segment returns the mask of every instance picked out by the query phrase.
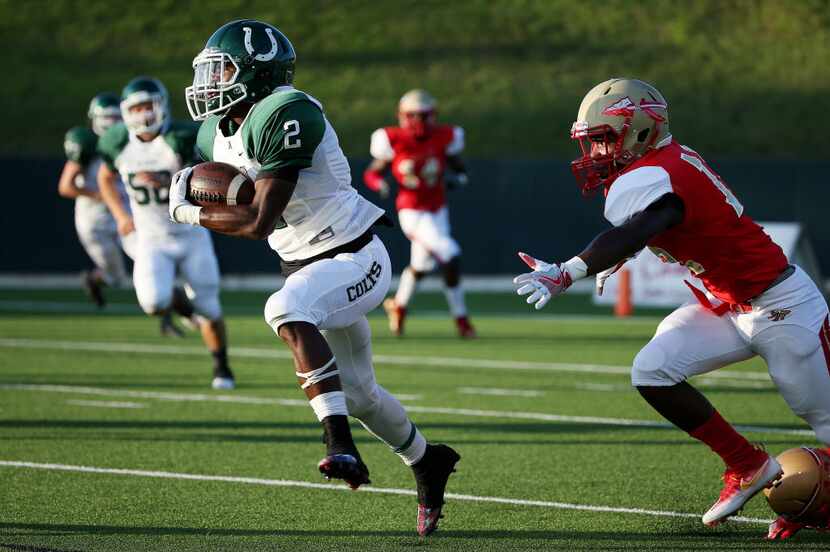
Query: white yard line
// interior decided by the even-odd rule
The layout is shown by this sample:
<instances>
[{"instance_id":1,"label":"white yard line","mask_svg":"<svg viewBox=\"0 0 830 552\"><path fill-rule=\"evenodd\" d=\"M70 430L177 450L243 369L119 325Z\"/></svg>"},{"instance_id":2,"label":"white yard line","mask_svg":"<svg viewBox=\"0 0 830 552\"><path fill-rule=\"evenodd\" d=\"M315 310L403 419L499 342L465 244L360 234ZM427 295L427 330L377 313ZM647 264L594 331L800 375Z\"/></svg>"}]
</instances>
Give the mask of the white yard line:
<instances>
[{"instance_id":1,"label":"white yard line","mask_svg":"<svg viewBox=\"0 0 830 552\"><path fill-rule=\"evenodd\" d=\"M552 372L585 373L597 373L629 376L630 367L612 365L526 361L495 360L455 357L392 355L377 354L372 357L376 364L410 365L455 368L489 369L502 371L521 370ZM0 348L9 348L137 353L150 354L176 354L205 356L204 347L112 342L71 341L0 338ZM243 347L233 347L229 349L229 356L265 359L292 359L291 354L287 350L279 349L275 349ZM705 375L707 379L726 379L770 382L768 373L753 371L720 370Z\"/></svg>"},{"instance_id":2,"label":"white yard line","mask_svg":"<svg viewBox=\"0 0 830 552\"><path fill-rule=\"evenodd\" d=\"M176 402L212 402L308 407L307 401L295 399L279 399L238 395L223 395L158 392L75 386L39 384L0 384L0 390L6 389L20 391L46 392L154 399ZM675 427L665 422L619 418L584 416L575 416L533 412L473 409L430 406L420 406L407 404L406 409L410 412L418 412L428 414L446 414L460 416L506 419L537 420L537 421L598 425L668 429ZM812 430L802 429L788 429L762 426L736 425L737 429L745 432L805 436L814 437Z\"/></svg>"},{"instance_id":3,"label":"white yard line","mask_svg":"<svg viewBox=\"0 0 830 552\"><path fill-rule=\"evenodd\" d=\"M21 461L0 460L0 467L100 474L182 480L208 481L267 486L290 487L335 491L350 491L346 485L329 484L290 480L210 475L114 468L109 468ZM593 505L487 496L446 493L446 498L450 500L484 503L491 503L608 513L633 514L660 517L691 518L699 518L701 514L636 508ZM370 487L361 487L359 492L409 496L416 495L415 491L408 489ZM732 517L731 521L759 524L768 524L771 520L741 517Z\"/></svg>"},{"instance_id":4,"label":"white yard line","mask_svg":"<svg viewBox=\"0 0 830 552\"><path fill-rule=\"evenodd\" d=\"M543 396L544 392L540 391L496 388L461 387L459 386L458 392L462 394L493 396L506 396L529 397L536 397Z\"/></svg>"},{"instance_id":5,"label":"white yard line","mask_svg":"<svg viewBox=\"0 0 830 552\"><path fill-rule=\"evenodd\" d=\"M87 407L112 408L137 409L145 408L147 406L143 403L129 402L107 401L83 400L67 400L65 404Z\"/></svg>"}]
</instances>

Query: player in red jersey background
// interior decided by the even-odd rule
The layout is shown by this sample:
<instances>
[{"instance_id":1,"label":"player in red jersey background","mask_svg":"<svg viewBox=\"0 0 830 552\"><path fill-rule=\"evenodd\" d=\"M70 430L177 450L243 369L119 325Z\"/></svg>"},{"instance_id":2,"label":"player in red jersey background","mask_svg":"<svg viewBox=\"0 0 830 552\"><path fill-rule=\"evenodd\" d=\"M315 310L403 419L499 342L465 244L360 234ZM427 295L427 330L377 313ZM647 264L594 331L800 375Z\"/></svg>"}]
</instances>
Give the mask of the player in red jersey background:
<instances>
[{"instance_id":1,"label":"player in red jersey background","mask_svg":"<svg viewBox=\"0 0 830 552\"><path fill-rule=\"evenodd\" d=\"M667 101L652 85L634 79L612 79L595 86L583 100L571 132L583 151L571 167L585 194L601 188L605 194L605 218L615 227L598 235L581 254L562 264L550 264L519 253L533 271L515 278L519 293L539 310L554 296L564 292L575 280L596 274L598 287L628 259L647 247L665 262L681 263L704 285L702 289L686 281L696 298L664 318L650 342L637 354L632 367L632 383L647 402L665 418L711 448L726 463L723 491L702 519L710 527L726 520L762 489L771 485L782 474L780 464L762 449L755 447L733 428L686 379L759 355L766 361L771 378L792 410L812 427L819 441L830 444L830 323L826 301L811 280L799 267L789 264L783 252L745 212L743 206L725 184L696 152L676 142L669 133ZM807 525L781 516L770 527L768 538L786 538Z\"/></svg>"},{"instance_id":2,"label":"player in red jersey background","mask_svg":"<svg viewBox=\"0 0 830 552\"><path fill-rule=\"evenodd\" d=\"M371 138L370 149L373 160L364 174L364 181L369 188L386 198L390 192L390 186L383 173L389 168L398 186L396 205L401 228L412 244L410 263L402 273L396 295L383 303L389 318L390 328L395 335L402 335L408 305L420 279L439 265L442 269L447 300L460 336L464 338L475 338L475 331L469 321L460 278L460 247L451 235L445 188L466 186L468 179L460 154L464 147L464 133L461 127L436 123L436 101L426 91L416 89L406 93L399 102L399 126L376 129Z\"/></svg>"}]
</instances>

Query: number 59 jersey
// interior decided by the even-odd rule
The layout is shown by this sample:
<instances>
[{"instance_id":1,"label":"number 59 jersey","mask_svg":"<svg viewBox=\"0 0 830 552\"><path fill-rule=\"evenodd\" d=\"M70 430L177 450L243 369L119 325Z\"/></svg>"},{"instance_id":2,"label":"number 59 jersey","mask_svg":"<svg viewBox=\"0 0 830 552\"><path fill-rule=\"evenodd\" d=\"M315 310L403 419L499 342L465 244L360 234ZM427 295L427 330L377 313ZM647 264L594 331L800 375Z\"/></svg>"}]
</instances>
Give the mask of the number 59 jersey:
<instances>
[{"instance_id":1,"label":"number 59 jersey","mask_svg":"<svg viewBox=\"0 0 830 552\"><path fill-rule=\"evenodd\" d=\"M377 129L371 136L370 153L374 158L391 162L392 173L399 185L396 201L396 210L409 209L436 212L446 204L446 192L444 182L447 156L459 155L464 147L464 131L459 127L448 125L435 125L425 139L417 139L410 133L399 127L389 127Z\"/></svg>"},{"instance_id":2,"label":"number 59 jersey","mask_svg":"<svg viewBox=\"0 0 830 552\"><path fill-rule=\"evenodd\" d=\"M696 152L667 137L664 144L626 168L607 190L605 216L615 227L623 224L665 194L674 193L682 199L685 211L683 222L653 237L646 246L664 262L680 263L688 268L693 275L701 280L707 290L719 300L733 304L743 303L764 291L787 266L788 262L780 247L744 212L744 207L719 177Z\"/></svg>"},{"instance_id":3,"label":"number 59 jersey","mask_svg":"<svg viewBox=\"0 0 830 552\"><path fill-rule=\"evenodd\" d=\"M191 123L172 121L152 140L144 142L130 132L122 122L110 128L99 140L98 151L109 168L119 173L127 191L136 230L139 236L161 239L172 236L184 235L195 230L192 226L170 222L168 213L169 191L172 175L194 161L198 126Z\"/></svg>"}]
</instances>

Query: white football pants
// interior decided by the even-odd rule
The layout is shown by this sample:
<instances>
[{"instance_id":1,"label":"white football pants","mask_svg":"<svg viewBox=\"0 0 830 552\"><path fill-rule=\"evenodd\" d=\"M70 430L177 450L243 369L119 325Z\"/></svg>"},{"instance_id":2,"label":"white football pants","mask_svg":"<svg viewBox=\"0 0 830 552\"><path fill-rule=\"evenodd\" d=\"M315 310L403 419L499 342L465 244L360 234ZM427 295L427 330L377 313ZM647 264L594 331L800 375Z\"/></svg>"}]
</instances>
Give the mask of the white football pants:
<instances>
[{"instance_id":1,"label":"white football pants","mask_svg":"<svg viewBox=\"0 0 830 552\"><path fill-rule=\"evenodd\" d=\"M265 319L275 332L285 323L301 321L313 324L321 330L335 357L349 415L358 419L367 429L397 452L408 449L416 436L416 430L400 403L376 382L372 360L371 333L366 314L380 305L388 290L391 279L391 264L385 245L377 236L357 253L345 253L313 263L290 275L281 289L270 297L265 306ZM421 447L425 446L421 437Z\"/></svg>"},{"instance_id":2,"label":"white football pants","mask_svg":"<svg viewBox=\"0 0 830 552\"><path fill-rule=\"evenodd\" d=\"M462 252L458 243L451 237L448 211L446 207L442 208L435 212L407 209L403 209L398 212L399 223L403 232L411 242L411 253L410 266L418 272L430 272L435 268L436 263L445 264Z\"/></svg>"},{"instance_id":3,"label":"white football pants","mask_svg":"<svg viewBox=\"0 0 830 552\"><path fill-rule=\"evenodd\" d=\"M125 253L132 258L134 253L131 249L131 239L123 240L119 237L115 221L109 213L93 217L87 216L76 209L75 224L80 243L94 264L101 272L105 282L109 285L124 286L128 281L127 273L123 254Z\"/></svg>"},{"instance_id":4,"label":"white football pants","mask_svg":"<svg viewBox=\"0 0 830 552\"><path fill-rule=\"evenodd\" d=\"M170 236L166 238L138 236L133 275L136 294L140 305L147 314L155 314L170 308L177 271L186 282L185 291L192 302L196 312L209 320L217 320L223 316L219 299L220 273L209 230L194 226L193 231L182 235Z\"/></svg>"},{"instance_id":5,"label":"white football pants","mask_svg":"<svg viewBox=\"0 0 830 552\"><path fill-rule=\"evenodd\" d=\"M797 267L791 276L752 300L752 311L745 313L729 312L719 317L695 302L680 307L662 321L652 339L638 354L634 360L631 379L634 386L670 386L695 376L759 355L766 361L771 378L794 413L805 420L814 430L819 441L830 445L830 321L826 302L814 283L801 268Z\"/></svg>"}]
</instances>

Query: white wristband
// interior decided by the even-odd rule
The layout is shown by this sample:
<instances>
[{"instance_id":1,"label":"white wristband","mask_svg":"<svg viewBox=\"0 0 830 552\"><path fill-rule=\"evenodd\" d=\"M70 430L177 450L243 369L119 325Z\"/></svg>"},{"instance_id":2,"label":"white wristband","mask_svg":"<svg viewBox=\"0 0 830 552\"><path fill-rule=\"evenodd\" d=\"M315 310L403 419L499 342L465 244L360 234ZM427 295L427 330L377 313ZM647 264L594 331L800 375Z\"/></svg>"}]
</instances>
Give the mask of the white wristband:
<instances>
[{"instance_id":1,"label":"white wristband","mask_svg":"<svg viewBox=\"0 0 830 552\"><path fill-rule=\"evenodd\" d=\"M580 257L576 256L563 264L563 266L571 276L572 282L587 277L588 268L586 264Z\"/></svg>"},{"instance_id":2,"label":"white wristband","mask_svg":"<svg viewBox=\"0 0 830 552\"><path fill-rule=\"evenodd\" d=\"M203 207L190 205L181 205L176 208L174 213L177 221L186 224L190 224L196 226L200 225L200 213Z\"/></svg>"}]
</instances>

